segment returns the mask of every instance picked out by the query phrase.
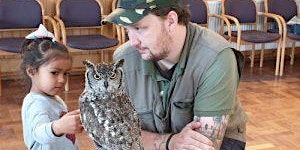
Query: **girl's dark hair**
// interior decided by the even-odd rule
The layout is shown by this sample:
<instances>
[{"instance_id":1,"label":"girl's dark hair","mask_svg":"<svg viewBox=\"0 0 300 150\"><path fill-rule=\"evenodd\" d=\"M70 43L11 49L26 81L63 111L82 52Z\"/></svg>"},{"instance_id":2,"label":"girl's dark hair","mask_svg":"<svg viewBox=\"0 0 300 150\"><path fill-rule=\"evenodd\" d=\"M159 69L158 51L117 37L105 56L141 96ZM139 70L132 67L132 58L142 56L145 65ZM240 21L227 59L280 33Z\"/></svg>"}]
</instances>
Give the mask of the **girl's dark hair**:
<instances>
[{"instance_id":1,"label":"girl's dark hair","mask_svg":"<svg viewBox=\"0 0 300 150\"><path fill-rule=\"evenodd\" d=\"M190 21L190 11L188 5L182 4L184 3L180 0L178 2L173 4L169 7L158 7L151 10L151 13L157 16L159 16L163 18L171 11L175 11L177 13L178 17L178 23L182 25L187 25Z\"/></svg>"},{"instance_id":2,"label":"girl's dark hair","mask_svg":"<svg viewBox=\"0 0 300 150\"><path fill-rule=\"evenodd\" d=\"M21 46L22 60L20 67L22 73L24 78L24 82L25 86L27 89L31 87L31 80L27 73L27 69L30 68L36 71L38 70L41 65L46 64L50 61L57 58L64 58L71 59L71 57L68 52L67 48L64 45L57 42L53 42L51 38L46 37L44 38L30 39L26 39L23 43L22 48Z\"/></svg>"}]
</instances>

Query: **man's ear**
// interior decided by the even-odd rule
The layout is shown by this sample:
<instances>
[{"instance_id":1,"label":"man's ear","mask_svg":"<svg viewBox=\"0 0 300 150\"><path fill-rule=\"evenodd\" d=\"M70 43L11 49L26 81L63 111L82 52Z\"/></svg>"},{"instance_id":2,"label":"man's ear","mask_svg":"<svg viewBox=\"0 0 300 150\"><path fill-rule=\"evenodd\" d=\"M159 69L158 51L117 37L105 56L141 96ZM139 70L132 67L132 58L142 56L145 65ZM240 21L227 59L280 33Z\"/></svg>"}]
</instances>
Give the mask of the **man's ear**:
<instances>
[{"instance_id":1,"label":"man's ear","mask_svg":"<svg viewBox=\"0 0 300 150\"><path fill-rule=\"evenodd\" d=\"M178 22L178 16L176 12L174 11L170 11L167 15L165 21L166 19L166 27L169 32L171 32L175 31L176 26L177 28Z\"/></svg>"},{"instance_id":2,"label":"man's ear","mask_svg":"<svg viewBox=\"0 0 300 150\"><path fill-rule=\"evenodd\" d=\"M27 67L26 70L27 75L30 77L31 77L36 73L36 69L35 69L31 67Z\"/></svg>"}]
</instances>

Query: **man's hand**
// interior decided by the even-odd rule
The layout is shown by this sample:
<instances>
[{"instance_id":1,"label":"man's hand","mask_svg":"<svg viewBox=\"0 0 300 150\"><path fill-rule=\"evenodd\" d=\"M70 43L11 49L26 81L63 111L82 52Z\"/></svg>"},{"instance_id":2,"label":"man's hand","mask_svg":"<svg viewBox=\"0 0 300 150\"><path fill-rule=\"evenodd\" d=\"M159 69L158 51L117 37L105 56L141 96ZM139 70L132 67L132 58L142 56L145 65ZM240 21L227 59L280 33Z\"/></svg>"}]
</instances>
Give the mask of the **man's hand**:
<instances>
[{"instance_id":1,"label":"man's hand","mask_svg":"<svg viewBox=\"0 0 300 150\"><path fill-rule=\"evenodd\" d=\"M172 150L214 150L212 141L206 137L204 135L200 134L196 131L195 130L201 127L201 123L199 122L191 122L184 127L181 132L174 135L171 139L169 145L169 149Z\"/></svg>"}]
</instances>

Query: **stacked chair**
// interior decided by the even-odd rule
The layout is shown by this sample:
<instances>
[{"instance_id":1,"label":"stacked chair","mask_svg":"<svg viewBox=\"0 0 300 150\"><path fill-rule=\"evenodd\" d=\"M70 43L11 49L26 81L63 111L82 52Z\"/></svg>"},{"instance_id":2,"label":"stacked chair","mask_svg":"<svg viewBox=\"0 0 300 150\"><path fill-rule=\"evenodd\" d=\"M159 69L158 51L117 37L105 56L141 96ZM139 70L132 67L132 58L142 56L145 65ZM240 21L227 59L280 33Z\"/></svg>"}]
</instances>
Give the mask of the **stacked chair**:
<instances>
[{"instance_id":1,"label":"stacked chair","mask_svg":"<svg viewBox=\"0 0 300 150\"><path fill-rule=\"evenodd\" d=\"M251 63L251 67L255 66L254 65L255 45L260 43L262 46L260 61L260 67L264 66L263 65L263 61L264 49L266 43L275 43L278 45L277 48L276 56L275 75L279 75L280 54L282 41L282 25L280 20L276 15L268 13L262 12L257 11L256 3L252 0L222 0L222 16L226 17L226 18L236 25L236 31L232 31L231 36L231 41L236 43L238 51L241 45L252 45L251 55L250 57ZM265 26L261 29L258 28L259 15L265 19L270 18L274 19L276 23L279 28L278 33L273 33L267 32L267 27ZM253 28L250 30L242 30L242 26L243 24L251 25Z\"/></svg>"},{"instance_id":2,"label":"stacked chair","mask_svg":"<svg viewBox=\"0 0 300 150\"><path fill-rule=\"evenodd\" d=\"M44 15L44 10L43 6L39 1L35 0L1 0L0 3L0 62L0 97L2 92L1 83L1 77L4 75L9 75L13 72L2 72L2 68L5 64L9 65L12 60L20 60L21 56L20 49L25 38L25 35L37 29L40 23L45 25L46 21L50 21L49 22L57 35L58 31L56 29L56 25L55 21L51 17Z\"/></svg>"},{"instance_id":3,"label":"stacked chair","mask_svg":"<svg viewBox=\"0 0 300 150\"><path fill-rule=\"evenodd\" d=\"M293 0L264 0L265 11L268 13L272 13L278 15L278 17L280 20L282 24L283 34L283 44L281 53L280 70L280 76L282 76L284 71L285 48L286 43L292 43L292 50L290 56L290 64L293 65L294 61L295 43L298 41L300 41L300 36L294 33L288 32L286 23L295 16L297 15L297 5L295 1ZM271 32L278 32L278 28L275 28L275 30L268 30Z\"/></svg>"}]
</instances>

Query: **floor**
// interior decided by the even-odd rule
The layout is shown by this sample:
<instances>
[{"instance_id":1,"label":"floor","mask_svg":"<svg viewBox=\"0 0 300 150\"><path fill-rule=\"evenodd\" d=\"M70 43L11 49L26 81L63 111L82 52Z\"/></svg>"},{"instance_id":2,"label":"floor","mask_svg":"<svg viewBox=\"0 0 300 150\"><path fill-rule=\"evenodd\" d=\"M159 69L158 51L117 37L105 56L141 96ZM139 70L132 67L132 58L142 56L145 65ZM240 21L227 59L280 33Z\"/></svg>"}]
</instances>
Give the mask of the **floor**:
<instances>
[{"instance_id":1,"label":"floor","mask_svg":"<svg viewBox=\"0 0 300 150\"><path fill-rule=\"evenodd\" d=\"M290 66L287 61L285 70L286 74L282 77L275 77L273 74L274 60L266 60L263 68L259 68L257 62L254 68L249 68L249 62L246 63L246 67L244 70L242 80L238 92L238 98L242 103L249 118L247 129L247 150L300 150L300 144L298 144L300 140L300 59L296 61L294 65ZM20 109L22 104L22 100L26 92L18 80L4 80L2 84L4 94L0 98L0 150L19 150L26 149L23 142ZM66 93L61 93L62 99L63 97L71 110L78 108L78 96L82 91L84 80L84 75L73 75L71 78L70 92ZM82 133L77 136L81 150L88 150L93 149L91 142L85 133Z\"/></svg>"}]
</instances>

